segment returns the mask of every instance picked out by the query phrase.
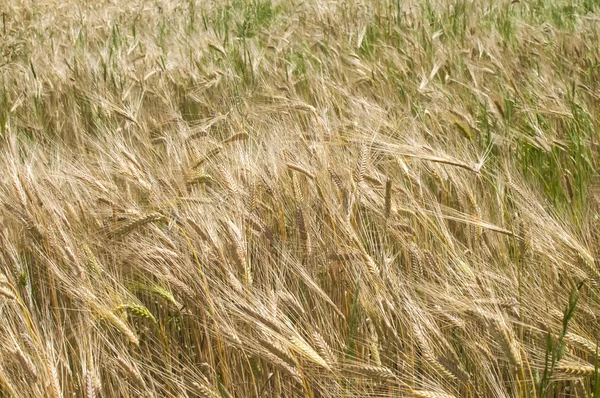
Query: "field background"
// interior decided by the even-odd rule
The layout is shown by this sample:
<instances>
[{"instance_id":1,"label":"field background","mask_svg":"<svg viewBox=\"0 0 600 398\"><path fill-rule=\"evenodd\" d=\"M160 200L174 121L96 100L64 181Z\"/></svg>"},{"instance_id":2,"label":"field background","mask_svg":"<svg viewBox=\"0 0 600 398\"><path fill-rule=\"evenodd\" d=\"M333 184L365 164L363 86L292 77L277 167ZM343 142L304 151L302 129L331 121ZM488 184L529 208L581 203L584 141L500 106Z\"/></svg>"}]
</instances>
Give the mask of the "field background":
<instances>
[{"instance_id":1,"label":"field background","mask_svg":"<svg viewBox=\"0 0 600 398\"><path fill-rule=\"evenodd\" d=\"M0 397L562 397L600 397L597 347L600 310L600 182L599 177L600 7L599 0L503 1L240 1L53 1L3 0L0 11Z\"/></svg>"}]
</instances>

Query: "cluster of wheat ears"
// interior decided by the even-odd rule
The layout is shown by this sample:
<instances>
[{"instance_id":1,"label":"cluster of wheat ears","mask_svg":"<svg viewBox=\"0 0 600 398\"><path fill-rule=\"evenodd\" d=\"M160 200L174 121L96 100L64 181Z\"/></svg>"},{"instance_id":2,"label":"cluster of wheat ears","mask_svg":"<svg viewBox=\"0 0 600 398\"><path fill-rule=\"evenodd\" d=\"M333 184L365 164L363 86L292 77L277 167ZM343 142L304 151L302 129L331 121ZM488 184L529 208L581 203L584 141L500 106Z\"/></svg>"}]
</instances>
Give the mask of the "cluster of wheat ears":
<instances>
[{"instance_id":1,"label":"cluster of wheat ears","mask_svg":"<svg viewBox=\"0 0 600 398\"><path fill-rule=\"evenodd\" d=\"M153 1L11 0L0 5L0 397L581 397L600 397L597 344L600 312L599 201L600 8L595 0L466 1L176 0Z\"/></svg>"}]
</instances>

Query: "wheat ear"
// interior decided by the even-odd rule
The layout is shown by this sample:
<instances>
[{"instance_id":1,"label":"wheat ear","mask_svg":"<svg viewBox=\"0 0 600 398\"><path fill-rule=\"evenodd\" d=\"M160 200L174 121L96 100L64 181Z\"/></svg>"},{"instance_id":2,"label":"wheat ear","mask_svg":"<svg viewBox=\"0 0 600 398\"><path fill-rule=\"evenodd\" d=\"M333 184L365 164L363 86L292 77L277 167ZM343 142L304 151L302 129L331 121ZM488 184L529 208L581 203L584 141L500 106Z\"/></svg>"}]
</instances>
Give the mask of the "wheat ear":
<instances>
[{"instance_id":1,"label":"wheat ear","mask_svg":"<svg viewBox=\"0 0 600 398\"><path fill-rule=\"evenodd\" d=\"M384 217L386 220L390 217L392 202L392 181L389 177L386 181L385 189L384 210Z\"/></svg>"},{"instance_id":2,"label":"wheat ear","mask_svg":"<svg viewBox=\"0 0 600 398\"><path fill-rule=\"evenodd\" d=\"M574 363L570 363L561 361L556 365L555 372L571 376L582 377L591 376L595 374L595 367L591 365L583 365Z\"/></svg>"},{"instance_id":3,"label":"wheat ear","mask_svg":"<svg viewBox=\"0 0 600 398\"><path fill-rule=\"evenodd\" d=\"M147 224L153 222L160 220L164 217L161 213L154 212L149 214L148 214L141 217L137 218L114 230L112 232L113 237L118 237L130 232L137 228Z\"/></svg>"},{"instance_id":4,"label":"wheat ear","mask_svg":"<svg viewBox=\"0 0 600 398\"><path fill-rule=\"evenodd\" d=\"M290 169L299 172L312 180L316 178L314 174L307 169L299 165L291 163L286 163L286 166Z\"/></svg>"},{"instance_id":5,"label":"wheat ear","mask_svg":"<svg viewBox=\"0 0 600 398\"><path fill-rule=\"evenodd\" d=\"M596 344L589 340L573 333L568 332L564 337L564 340L569 343L574 344L585 350L589 354L594 356L599 355L600 357L600 351L596 352L598 348Z\"/></svg>"},{"instance_id":6,"label":"wheat ear","mask_svg":"<svg viewBox=\"0 0 600 398\"><path fill-rule=\"evenodd\" d=\"M417 398L456 398L454 395L446 393L434 391L424 390L413 390L413 396Z\"/></svg>"},{"instance_id":7,"label":"wheat ear","mask_svg":"<svg viewBox=\"0 0 600 398\"><path fill-rule=\"evenodd\" d=\"M140 387L145 389L146 385L142 376L140 372L130 363L120 356L119 355L116 359L121 366L123 374L133 381Z\"/></svg>"},{"instance_id":8,"label":"wheat ear","mask_svg":"<svg viewBox=\"0 0 600 398\"><path fill-rule=\"evenodd\" d=\"M302 339L298 337L294 336L290 339L291 346L295 349L294 350L306 358L328 370L331 371L331 367L327 363L313 348Z\"/></svg>"},{"instance_id":9,"label":"wheat ear","mask_svg":"<svg viewBox=\"0 0 600 398\"><path fill-rule=\"evenodd\" d=\"M332 368L336 364L336 360L334 352L324 339L316 330L313 334L318 352Z\"/></svg>"},{"instance_id":10,"label":"wheat ear","mask_svg":"<svg viewBox=\"0 0 600 398\"><path fill-rule=\"evenodd\" d=\"M21 366L27 376L28 381L31 383L37 383L39 376L37 370L30 358L17 346L12 352L20 366Z\"/></svg>"},{"instance_id":11,"label":"wheat ear","mask_svg":"<svg viewBox=\"0 0 600 398\"><path fill-rule=\"evenodd\" d=\"M348 372L361 374L365 376L386 380L387 379L393 379L396 377L391 370L386 367L380 366L376 366L364 364L348 364L343 367L344 371Z\"/></svg>"}]
</instances>

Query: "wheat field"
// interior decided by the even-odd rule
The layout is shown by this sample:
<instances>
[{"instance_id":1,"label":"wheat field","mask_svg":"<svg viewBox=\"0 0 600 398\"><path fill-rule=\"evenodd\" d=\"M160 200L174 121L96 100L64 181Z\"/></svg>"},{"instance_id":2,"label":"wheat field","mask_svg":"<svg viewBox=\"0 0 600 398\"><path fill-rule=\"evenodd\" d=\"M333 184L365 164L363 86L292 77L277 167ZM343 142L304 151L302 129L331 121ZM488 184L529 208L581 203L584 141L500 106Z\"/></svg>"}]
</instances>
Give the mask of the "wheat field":
<instances>
[{"instance_id":1,"label":"wheat field","mask_svg":"<svg viewBox=\"0 0 600 398\"><path fill-rule=\"evenodd\" d=\"M163 1L3 0L0 11L0 397L313 397L482 397L600 397L598 349L600 306L600 2L596 0L290 0L167 0Z\"/></svg>"}]
</instances>

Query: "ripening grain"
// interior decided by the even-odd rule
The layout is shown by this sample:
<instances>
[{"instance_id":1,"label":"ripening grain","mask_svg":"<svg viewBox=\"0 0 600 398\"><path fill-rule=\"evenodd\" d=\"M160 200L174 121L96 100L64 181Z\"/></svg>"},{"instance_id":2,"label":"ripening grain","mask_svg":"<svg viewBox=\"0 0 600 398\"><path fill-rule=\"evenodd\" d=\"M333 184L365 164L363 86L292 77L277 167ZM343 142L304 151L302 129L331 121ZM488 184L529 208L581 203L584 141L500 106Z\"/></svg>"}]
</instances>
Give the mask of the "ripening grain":
<instances>
[{"instance_id":1,"label":"ripening grain","mask_svg":"<svg viewBox=\"0 0 600 398\"><path fill-rule=\"evenodd\" d=\"M600 398L600 379L597 371L600 303L600 67L600 3L595 0L502 1L424 0L285 1L281 0L35 1L13 0L0 3L0 368L0 397L174 397L299 397L322 398L353 397L587 397Z\"/></svg>"}]
</instances>

